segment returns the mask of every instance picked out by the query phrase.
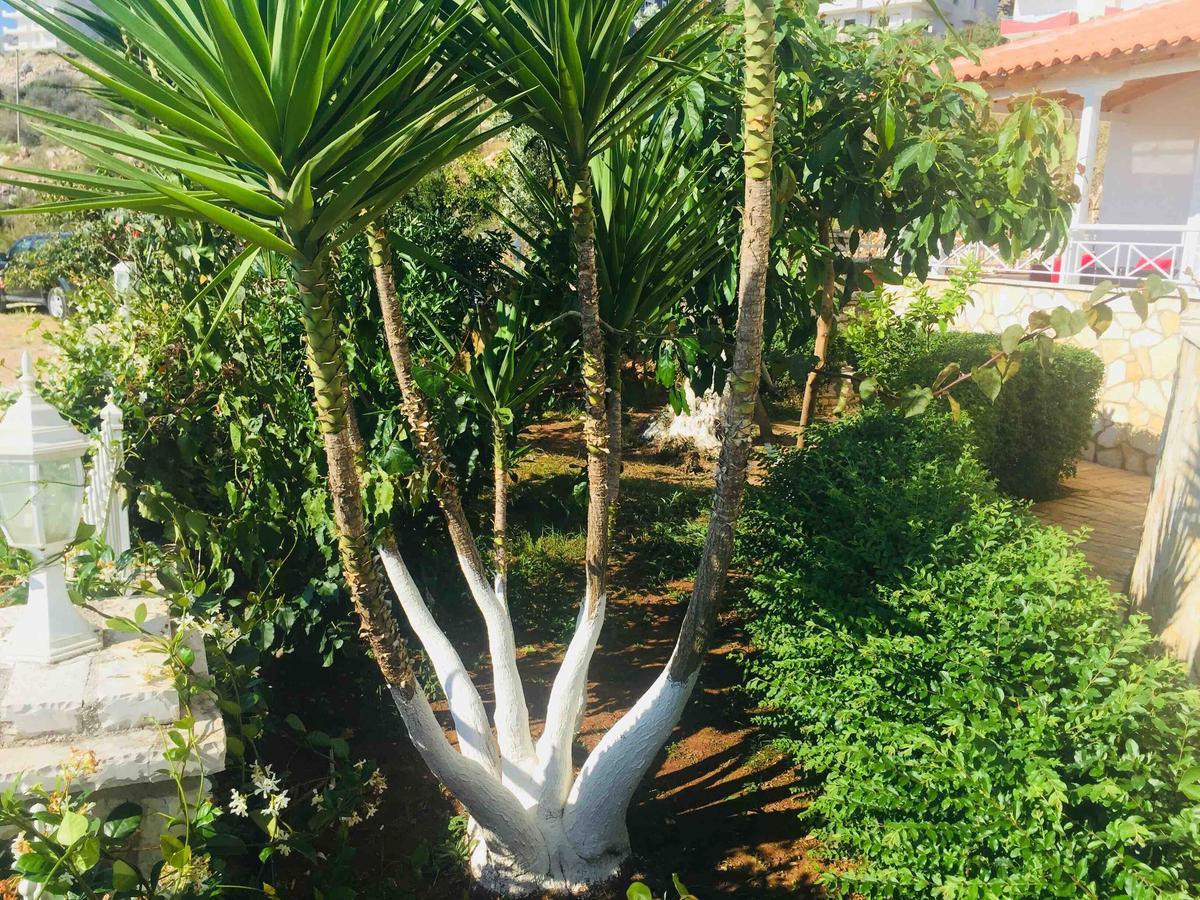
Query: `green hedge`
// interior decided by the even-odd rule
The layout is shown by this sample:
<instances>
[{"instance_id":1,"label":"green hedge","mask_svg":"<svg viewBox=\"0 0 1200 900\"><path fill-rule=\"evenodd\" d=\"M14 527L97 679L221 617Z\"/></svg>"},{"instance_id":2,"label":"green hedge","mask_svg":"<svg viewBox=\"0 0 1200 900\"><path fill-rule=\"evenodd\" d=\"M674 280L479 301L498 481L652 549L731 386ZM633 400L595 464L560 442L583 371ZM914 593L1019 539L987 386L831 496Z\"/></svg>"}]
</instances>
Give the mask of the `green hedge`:
<instances>
[{"instance_id":1,"label":"green hedge","mask_svg":"<svg viewBox=\"0 0 1200 900\"><path fill-rule=\"evenodd\" d=\"M973 384L956 390L955 395L972 418L980 458L1005 493L1037 501L1055 495L1060 479L1074 474L1077 456L1092 438L1092 423L1104 371L1102 361L1088 350L1056 344L1047 367L1043 368L1035 352L1024 352L1020 370L1007 382L993 405ZM895 385L932 384L940 371L951 362L959 362L965 370L987 361L1001 341L998 335L951 333L934 338L932 348L912 361L895 376Z\"/></svg>"},{"instance_id":2,"label":"green hedge","mask_svg":"<svg viewBox=\"0 0 1200 900\"><path fill-rule=\"evenodd\" d=\"M1142 621L1126 622L1105 585L1090 575L1072 537L1034 522L1020 505L998 497L969 448L967 429L936 415L905 421L881 408L811 432L806 449L783 456L751 497L742 528L741 553L756 564L744 612L754 650L747 658L747 689L764 711L758 718L808 770L823 777L823 790L807 811L829 853L852 863L826 878L837 893L900 898L1185 897L1200 880L1200 698L1178 664L1158 656Z\"/></svg>"}]
</instances>

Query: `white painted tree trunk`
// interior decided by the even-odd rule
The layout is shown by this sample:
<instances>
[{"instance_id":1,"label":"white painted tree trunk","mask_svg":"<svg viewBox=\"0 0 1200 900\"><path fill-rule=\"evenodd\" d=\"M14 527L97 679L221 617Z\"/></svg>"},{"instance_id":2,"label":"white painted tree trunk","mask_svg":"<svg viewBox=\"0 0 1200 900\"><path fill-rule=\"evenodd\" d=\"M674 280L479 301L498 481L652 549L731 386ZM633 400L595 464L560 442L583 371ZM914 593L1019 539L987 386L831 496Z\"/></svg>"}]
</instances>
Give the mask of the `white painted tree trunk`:
<instances>
[{"instance_id":1,"label":"white painted tree trunk","mask_svg":"<svg viewBox=\"0 0 1200 900\"><path fill-rule=\"evenodd\" d=\"M671 680L668 665L638 702L600 741L576 776L572 764L572 747L578 734L586 700L587 672L603 623L606 600L582 605L575 632L553 685L546 713L546 726L533 754L515 753L496 740L469 672L430 612L401 557L394 550L380 548L385 568L409 623L426 650L445 695L458 738L458 750L449 743L424 694L419 689L411 696L393 688L393 697L415 746L431 770L466 808L471 820L470 832L475 842L469 865L478 884L503 896L520 897L546 891L569 893L582 891L615 877L630 853L625 818L634 792L677 723L697 678L682 683ZM520 748L525 742L516 739L508 748Z\"/></svg>"}]
</instances>

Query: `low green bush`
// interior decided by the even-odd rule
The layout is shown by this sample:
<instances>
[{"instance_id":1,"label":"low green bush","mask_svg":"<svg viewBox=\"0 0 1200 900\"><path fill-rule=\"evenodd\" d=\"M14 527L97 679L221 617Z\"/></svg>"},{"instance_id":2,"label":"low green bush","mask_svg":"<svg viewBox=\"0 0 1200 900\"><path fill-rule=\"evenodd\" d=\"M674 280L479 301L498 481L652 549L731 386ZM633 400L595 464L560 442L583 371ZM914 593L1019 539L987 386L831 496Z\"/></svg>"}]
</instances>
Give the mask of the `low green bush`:
<instances>
[{"instance_id":1,"label":"low green bush","mask_svg":"<svg viewBox=\"0 0 1200 900\"><path fill-rule=\"evenodd\" d=\"M782 457L751 497L742 528L742 552L756 562L744 617L755 649L746 660L748 690L762 708L759 719L809 771L823 779L823 790L807 810L829 852L852 862L826 876L835 893L873 897L1186 897L1200 876L1200 701L1178 664L1158 655L1142 620L1126 621L1104 583L1090 575L1072 537L1034 522L1019 504L998 498L972 452L966 427L935 415L908 421L879 407L844 422L814 429L805 449Z\"/></svg>"},{"instance_id":2,"label":"low green bush","mask_svg":"<svg viewBox=\"0 0 1200 900\"><path fill-rule=\"evenodd\" d=\"M1077 457L1092 437L1092 423L1104 371L1102 361L1088 350L1059 344L1054 347L1047 366L1043 367L1035 350L1024 353L1019 371L1007 381L994 403L972 384L955 390L955 396L970 415L981 461L996 479L1003 492L1036 501L1055 495L1061 478L1074 474ZM931 347L899 369L890 382L895 388L912 384L930 385L947 364L957 361L965 372L989 359L1000 344L999 335L950 333L933 337Z\"/></svg>"}]
</instances>

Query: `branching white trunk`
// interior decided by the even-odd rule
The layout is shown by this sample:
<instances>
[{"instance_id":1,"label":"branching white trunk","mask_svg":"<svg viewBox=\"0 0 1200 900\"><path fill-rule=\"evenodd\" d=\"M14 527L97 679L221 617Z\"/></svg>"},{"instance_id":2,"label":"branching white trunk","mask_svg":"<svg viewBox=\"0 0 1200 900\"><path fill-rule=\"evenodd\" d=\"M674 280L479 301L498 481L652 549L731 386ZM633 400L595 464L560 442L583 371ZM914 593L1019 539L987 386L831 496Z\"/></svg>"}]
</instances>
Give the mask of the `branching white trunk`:
<instances>
[{"instance_id":1,"label":"branching white trunk","mask_svg":"<svg viewBox=\"0 0 1200 900\"><path fill-rule=\"evenodd\" d=\"M597 857L607 853L624 853L628 851L625 817L636 788L677 724L697 679L698 671L682 682L673 681L666 666L653 684L636 703L605 735L589 756L575 781L565 807L563 827L570 842L585 857Z\"/></svg>"},{"instance_id":2,"label":"branching white trunk","mask_svg":"<svg viewBox=\"0 0 1200 900\"><path fill-rule=\"evenodd\" d=\"M382 546L379 551L393 589L410 625L428 654L447 701L454 723L463 755L476 762L495 775L500 775L499 752L482 701L474 684L460 657L434 619L423 599L405 563L398 553Z\"/></svg>"},{"instance_id":3,"label":"branching white trunk","mask_svg":"<svg viewBox=\"0 0 1200 900\"><path fill-rule=\"evenodd\" d=\"M496 710L495 719L504 780L520 791L531 777L536 759L529 726L529 715L516 660L515 636L506 600L471 562L460 555L459 563L471 593L484 619L493 669ZM528 796L525 800L531 805L535 798Z\"/></svg>"},{"instance_id":4,"label":"branching white trunk","mask_svg":"<svg viewBox=\"0 0 1200 900\"><path fill-rule=\"evenodd\" d=\"M540 805L544 816L560 816L571 785L572 766L572 747L586 703L589 666L604 622L606 598L602 596L597 604L582 602L575 631L553 684L548 704L544 730L537 744L537 756L542 789Z\"/></svg>"},{"instance_id":5,"label":"branching white trunk","mask_svg":"<svg viewBox=\"0 0 1200 900\"><path fill-rule=\"evenodd\" d=\"M391 693L415 747L432 772L467 809L478 828L489 856L476 870L476 876L485 881L505 880L512 877L507 871L541 873L549 871L547 844L533 814L518 801L511 791L482 766L455 750L447 740L422 690L418 687L411 697L399 688L392 688Z\"/></svg>"}]
</instances>

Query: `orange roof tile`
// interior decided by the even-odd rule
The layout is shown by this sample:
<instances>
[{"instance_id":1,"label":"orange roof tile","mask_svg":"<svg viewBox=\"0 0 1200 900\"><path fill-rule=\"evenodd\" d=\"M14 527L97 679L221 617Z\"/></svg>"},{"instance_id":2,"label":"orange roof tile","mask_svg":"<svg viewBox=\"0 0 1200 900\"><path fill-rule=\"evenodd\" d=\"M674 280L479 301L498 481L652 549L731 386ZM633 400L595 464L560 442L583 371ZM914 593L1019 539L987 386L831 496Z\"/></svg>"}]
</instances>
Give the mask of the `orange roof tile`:
<instances>
[{"instance_id":1,"label":"orange roof tile","mask_svg":"<svg viewBox=\"0 0 1200 900\"><path fill-rule=\"evenodd\" d=\"M1094 19L1050 33L1010 42L984 51L978 65L963 57L955 62L955 71L960 79L976 81L1077 62L1118 57L1135 52L1175 48L1189 44L1200 45L1200 0L1167 0L1161 2Z\"/></svg>"}]
</instances>

